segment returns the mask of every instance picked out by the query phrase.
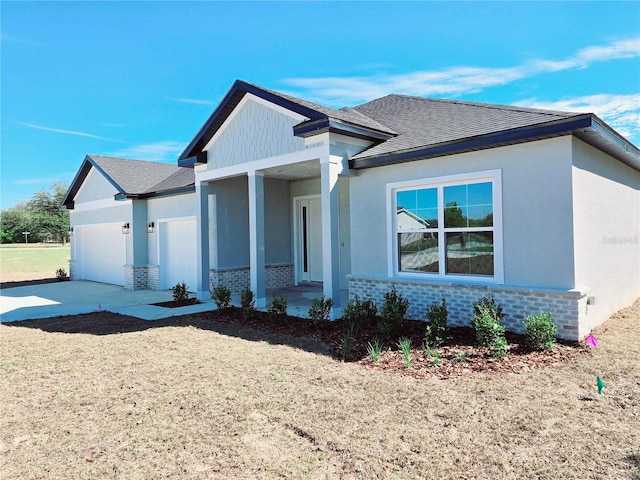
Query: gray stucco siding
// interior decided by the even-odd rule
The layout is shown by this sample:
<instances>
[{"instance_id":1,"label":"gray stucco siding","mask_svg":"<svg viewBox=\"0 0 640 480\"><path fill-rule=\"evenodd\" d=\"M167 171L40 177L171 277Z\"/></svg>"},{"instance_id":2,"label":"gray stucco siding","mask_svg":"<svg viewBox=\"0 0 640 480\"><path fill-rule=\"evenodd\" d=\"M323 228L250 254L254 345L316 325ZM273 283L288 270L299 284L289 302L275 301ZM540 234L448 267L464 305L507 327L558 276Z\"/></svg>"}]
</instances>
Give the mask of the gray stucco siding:
<instances>
[{"instance_id":1,"label":"gray stucco siding","mask_svg":"<svg viewBox=\"0 0 640 480\"><path fill-rule=\"evenodd\" d=\"M264 212L265 222L265 262L268 264L275 264L290 263L292 260L292 242L291 217L292 219L290 196L289 181L265 178L265 207Z\"/></svg>"},{"instance_id":2,"label":"gray stucco siding","mask_svg":"<svg viewBox=\"0 0 640 480\"><path fill-rule=\"evenodd\" d=\"M596 299L586 309L590 329L605 321L612 313L632 303L640 294L640 173L579 140L573 139L573 179L575 250L576 265L575 274L577 284L588 289L588 295Z\"/></svg>"},{"instance_id":3,"label":"gray stucco siding","mask_svg":"<svg viewBox=\"0 0 640 480\"><path fill-rule=\"evenodd\" d=\"M499 169L502 173L502 186L504 283L515 286L569 289L574 287L572 200L571 191L571 139L566 137L535 142L370 169L362 170L350 180L351 220L351 265L353 274L384 276L389 274L387 264L390 221L387 217L387 183L408 181Z\"/></svg>"}]
</instances>

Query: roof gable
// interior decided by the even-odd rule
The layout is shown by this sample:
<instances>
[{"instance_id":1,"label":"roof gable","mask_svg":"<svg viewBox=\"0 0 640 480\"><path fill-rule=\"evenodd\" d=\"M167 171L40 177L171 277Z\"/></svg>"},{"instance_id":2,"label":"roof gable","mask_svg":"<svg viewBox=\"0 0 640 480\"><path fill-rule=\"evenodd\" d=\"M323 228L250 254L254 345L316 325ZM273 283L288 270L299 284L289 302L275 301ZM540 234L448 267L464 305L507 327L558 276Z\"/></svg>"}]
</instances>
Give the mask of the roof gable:
<instances>
[{"instance_id":1,"label":"roof gable","mask_svg":"<svg viewBox=\"0 0 640 480\"><path fill-rule=\"evenodd\" d=\"M87 155L73 181L61 205L69 209L74 209L74 199L87 178L92 169L100 173L117 191L115 198L145 198L157 195L184 190L194 190L195 175L192 169L161 163L95 155Z\"/></svg>"},{"instance_id":2,"label":"roof gable","mask_svg":"<svg viewBox=\"0 0 640 480\"><path fill-rule=\"evenodd\" d=\"M396 133L384 125L358 112L348 109L336 110L239 80L236 80L223 99L180 156L178 160L179 165L186 166L198 162L206 162L206 159L200 156L211 139L222 126L244 97L248 93L302 116L305 120L293 128L292 134L302 136L308 135L312 132L316 133L331 128L336 129L341 127L354 129L362 136L372 135L387 138Z\"/></svg>"}]
</instances>

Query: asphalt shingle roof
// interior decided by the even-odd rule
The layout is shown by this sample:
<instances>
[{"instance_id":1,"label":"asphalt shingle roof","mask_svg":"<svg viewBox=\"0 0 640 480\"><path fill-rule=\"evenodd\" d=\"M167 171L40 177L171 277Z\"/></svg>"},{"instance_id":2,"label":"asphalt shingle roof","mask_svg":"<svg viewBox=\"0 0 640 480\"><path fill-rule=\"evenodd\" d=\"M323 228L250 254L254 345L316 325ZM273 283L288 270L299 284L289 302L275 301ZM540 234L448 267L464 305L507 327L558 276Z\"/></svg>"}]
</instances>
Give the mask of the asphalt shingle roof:
<instances>
[{"instance_id":1,"label":"asphalt shingle roof","mask_svg":"<svg viewBox=\"0 0 640 480\"><path fill-rule=\"evenodd\" d=\"M412 150L501 131L571 118L582 114L509 106L469 102L433 99L411 96L392 94L355 107L354 110L383 124L396 131L398 135L355 155L354 160Z\"/></svg>"},{"instance_id":2,"label":"asphalt shingle roof","mask_svg":"<svg viewBox=\"0 0 640 480\"><path fill-rule=\"evenodd\" d=\"M195 177L193 169L174 165L147 161L93 155L87 155L94 164L119 186L123 193L129 195L141 195L155 193L189 186L195 184Z\"/></svg>"}]
</instances>

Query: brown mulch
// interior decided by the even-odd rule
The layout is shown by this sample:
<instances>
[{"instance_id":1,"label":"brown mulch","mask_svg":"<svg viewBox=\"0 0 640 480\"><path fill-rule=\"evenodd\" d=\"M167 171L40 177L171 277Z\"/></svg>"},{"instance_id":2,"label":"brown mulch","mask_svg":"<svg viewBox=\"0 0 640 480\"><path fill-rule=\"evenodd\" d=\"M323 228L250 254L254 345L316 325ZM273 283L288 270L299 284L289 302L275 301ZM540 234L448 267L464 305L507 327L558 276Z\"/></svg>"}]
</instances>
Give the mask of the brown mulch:
<instances>
[{"instance_id":1,"label":"brown mulch","mask_svg":"<svg viewBox=\"0 0 640 480\"><path fill-rule=\"evenodd\" d=\"M425 333L425 322L412 320L407 321L401 332L388 339L381 338L374 325L365 326L359 331L351 356L345 359L340 348L344 326L342 320L314 323L308 319L288 317L284 320L273 320L266 312L253 312L250 318L244 319L240 309L233 307L225 310L199 313L150 322L105 311L91 314L38 320L16 322L10 325L38 328L48 331L59 331L67 333L84 333L100 335L143 330L166 326L191 326L215 330L223 323L226 331L233 324L247 326L266 334L315 339L327 344L335 357L364 367L417 378L434 377L444 379L481 373L490 374L520 373L536 369L560 366L572 362L578 355L589 354L589 346L584 342L573 342L558 340L551 350L534 351L526 347L523 335L507 332L506 336L509 346L509 354L504 358L493 358L488 350L475 347L475 334L471 327L452 327L443 346L438 349L439 359L435 360L420 347ZM409 368L405 368L397 343L400 337L411 338L413 362ZM374 342L379 337L383 347L380 361L374 361L368 356L367 345ZM35 284L55 282L55 278L28 282L9 282L1 284L2 288ZM171 309L173 302L163 302Z\"/></svg>"},{"instance_id":2,"label":"brown mulch","mask_svg":"<svg viewBox=\"0 0 640 480\"><path fill-rule=\"evenodd\" d=\"M344 358L340 348L344 326L342 320L321 323L314 325L310 320L294 317L281 321L272 320L265 312L256 312L251 319L244 320L238 309L229 309L229 313L221 312L210 312L233 322L242 323L267 332L290 335L296 337L309 337L317 339L329 345L334 355L342 360L359 364L366 368L381 370L396 374L407 375L418 378L429 377L448 378L483 373L519 373L541 368L560 366L570 362L578 355L589 353L589 347L583 342L574 342L558 340L551 350L531 350L526 346L523 335L507 332L506 336L509 346L509 354L504 358L494 358L487 349L475 347L475 331L469 327L452 327L443 346L438 349L439 359L435 361L421 347L424 336L426 323L422 321L408 320L401 332L386 340L382 339L374 325L369 325L361 329L356 338L356 344L349 358ZM409 368L405 368L397 343L400 337L411 338L413 362ZM374 342L378 337L383 345L381 359L375 362L368 356L367 345ZM229 315L232 311L238 313Z\"/></svg>"},{"instance_id":3,"label":"brown mulch","mask_svg":"<svg viewBox=\"0 0 640 480\"><path fill-rule=\"evenodd\" d=\"M4 289L17 287L28 286L58 282L59 280L55 278L49 278L45 279L32 280L18 281L9 281L0 283L0 289Z\"/></svg>"}]
</instances>

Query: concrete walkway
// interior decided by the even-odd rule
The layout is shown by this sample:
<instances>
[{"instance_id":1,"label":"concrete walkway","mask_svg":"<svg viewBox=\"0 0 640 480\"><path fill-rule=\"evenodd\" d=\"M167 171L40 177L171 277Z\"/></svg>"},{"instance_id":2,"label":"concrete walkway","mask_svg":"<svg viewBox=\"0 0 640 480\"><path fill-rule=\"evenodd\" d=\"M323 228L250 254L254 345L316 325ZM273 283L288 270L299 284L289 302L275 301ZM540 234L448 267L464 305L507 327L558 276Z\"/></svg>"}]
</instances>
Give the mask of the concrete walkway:
<instances>
[{"instance_id":1,"label":"concrete walkway","mask_svg":"<svg viewBox=\"0 0 640 480\"><path fill-rule=\"evenodd\" d=\"M159 291L144 290L128 291L119 286L87 281L69 281L3 289L0 292L0 322L7 322L95 312L103 310L148 320L153 320L216 309L215 303L208 301L195 305L171 309L151 305L149 304L173 300L171 290Z\"/></svg>"},{"instance_id":2,"label":"concrete walkway","mask_svg":"<svg viewBox=\"0 0 640 480\"><path fill-rule=\"evenodd\" d=\"M120 286L87 281L69 281L9 288L0 290L0 322L8 322L89 313L103 310L147 320L154 320L206 311L215 310L217 305L211 300L206 300L199 304L176 308L159 307L150 304L173 300L173 296L170 290L159 291L145 290L129 291ZM322 286L296 286L278 289L272 289L267 292L268 300L276 294L287 298L289 316L308 317L308 311L313 299L322 296ZM348 298L348 292L342 291L342 306L346 305ZM232 305L240 306L239 296L233 296Z\"/></svg>"}]
</instances>

